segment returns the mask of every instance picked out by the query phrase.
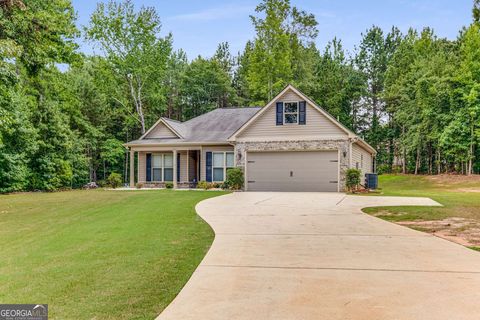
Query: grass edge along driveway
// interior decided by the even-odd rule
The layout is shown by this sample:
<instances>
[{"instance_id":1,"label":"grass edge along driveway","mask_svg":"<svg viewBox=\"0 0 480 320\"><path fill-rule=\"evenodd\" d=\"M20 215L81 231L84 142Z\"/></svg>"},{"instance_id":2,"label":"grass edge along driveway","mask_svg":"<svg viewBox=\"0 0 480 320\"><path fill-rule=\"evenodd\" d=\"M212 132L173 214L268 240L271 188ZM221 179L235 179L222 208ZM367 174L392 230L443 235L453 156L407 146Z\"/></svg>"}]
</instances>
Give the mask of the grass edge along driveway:
<instances>
[{"instance_id":1,"label":"grass edge along driveway","mask_svg":"<svg viewBox=\"0 0 480 320\"><path fill-rule=\"evenodd\" d=\"M480 176L441 175L437 176L393 175L379 175L379 187L381 188L378 193L369 194L369 196L407 196L428 197L442 204L444 207L419 207L413 206L409 207L405 206L401 207L381 207L363 208L364 212L391 222L402 223L412 221L434 221L455 218L465 219L475 224L480 224ZM431 232L436 228L421 228L412 226L415 230ZM457 231L463 233L466 231L461 228L457 230L451 230L454 235ZM471 249L478 249L474 247Z\"/></svg>"},{"instance_id":2,"label":"grass edge along driveway","mask_svg":"<svg viewBox=\"0 0 480 320\"><path fill-rule=\"evenodd\" d=\"M187 281L208 250L214 238L213 230L195 213L195 205L202 200L226 193L207 191L106 191L102 190L84 191L77 190L57 193L27 193L0 196L0 253L0 302L5 303L48 303L50 319L151 319L158 315L175 297Z\"/></svg>"}]
</instances>

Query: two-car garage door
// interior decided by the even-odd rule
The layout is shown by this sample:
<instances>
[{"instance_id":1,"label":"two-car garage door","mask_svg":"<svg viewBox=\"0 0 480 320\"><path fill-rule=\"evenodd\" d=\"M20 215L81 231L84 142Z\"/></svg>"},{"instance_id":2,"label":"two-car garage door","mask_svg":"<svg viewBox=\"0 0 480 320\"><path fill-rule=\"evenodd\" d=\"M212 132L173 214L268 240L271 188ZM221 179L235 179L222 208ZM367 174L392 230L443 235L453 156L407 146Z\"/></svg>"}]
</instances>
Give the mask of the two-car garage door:
<instances>
[{"instance_id":1,"label":"two-car garage door","mask_svg":"<svg viewBox=\"0 0 480 320\"><path fill-rule=\"evenodd\" d=\"M248 191L338 191L338 151L322 151L266 152L248 152L247 157L247 167L246 174Z\"/></svg>"}]
</instances>

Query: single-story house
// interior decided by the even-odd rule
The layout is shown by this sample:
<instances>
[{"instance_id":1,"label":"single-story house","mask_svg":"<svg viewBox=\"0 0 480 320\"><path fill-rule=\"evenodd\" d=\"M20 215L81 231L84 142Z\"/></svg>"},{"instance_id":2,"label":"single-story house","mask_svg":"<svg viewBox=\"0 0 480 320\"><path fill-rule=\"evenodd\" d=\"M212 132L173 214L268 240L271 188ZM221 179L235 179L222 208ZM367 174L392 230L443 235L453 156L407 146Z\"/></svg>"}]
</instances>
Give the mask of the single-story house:
<instances>
[{"instance_id":1,"label":"single-story house","mask_svg":"<svg viewBox=\"0 0 480 320\"><path fill-rule=\"evenodd\" d=\"M241 167L245 177L245 191L343 191L345 187L345 173L348 168L359 168L363 174L372 172L375 153L374 149L292 85L289 85L264 107L223 108L217 109L184 122L180 122L166 118L161 118L140 138L126 144L130 151L130 186L135 187L135 178L146 187L151 186L162 186L167 182L172 182L175 188L189 187L199 181L216 182L224 182L228 168ZM135 175L135 152L138 156L137 166Z\"/></svg>"}]
</instances>

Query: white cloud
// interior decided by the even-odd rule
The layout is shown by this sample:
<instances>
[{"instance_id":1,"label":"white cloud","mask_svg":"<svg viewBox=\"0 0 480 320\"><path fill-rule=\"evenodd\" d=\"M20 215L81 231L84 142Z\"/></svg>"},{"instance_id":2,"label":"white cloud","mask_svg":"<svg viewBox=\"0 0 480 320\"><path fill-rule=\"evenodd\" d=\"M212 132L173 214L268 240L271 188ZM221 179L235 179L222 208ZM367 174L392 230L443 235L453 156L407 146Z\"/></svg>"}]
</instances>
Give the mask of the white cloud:
<instances>
[{"instance_id":1,"label":"white cloud","mask_svg":"<svg viewBox=\"0 0 480 320\"><path fill-rule=\"evenodd\" d=\"M254 12L255 6L251 6L239 5L232 4L230 5L226 5L221 7L211 8L203 10L197 12L189 13L168 17L167 20L188 21L210 21L226 19L242 16L242 14L248 14Z\"/></svg>"}]
</instances>

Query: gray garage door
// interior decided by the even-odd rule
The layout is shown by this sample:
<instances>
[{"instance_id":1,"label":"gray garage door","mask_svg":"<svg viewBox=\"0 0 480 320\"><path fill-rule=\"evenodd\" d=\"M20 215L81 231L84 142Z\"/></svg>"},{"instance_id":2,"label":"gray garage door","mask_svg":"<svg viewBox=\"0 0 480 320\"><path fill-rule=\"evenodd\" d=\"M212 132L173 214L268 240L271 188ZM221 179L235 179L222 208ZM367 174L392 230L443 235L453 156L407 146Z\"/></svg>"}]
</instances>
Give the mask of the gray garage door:
<instances>
[{"instance_id":1,"label":"gray garage door","mask_svg":"<svg viewBox=\"0 0 480 320\"><path fill-rule=\"evenodd\" d=\"M247 156L247 175L248 191L337 191L338 179L338 155L337 151L316 151L314 152L249 152Z\"/></svg>"}]
</instances>

